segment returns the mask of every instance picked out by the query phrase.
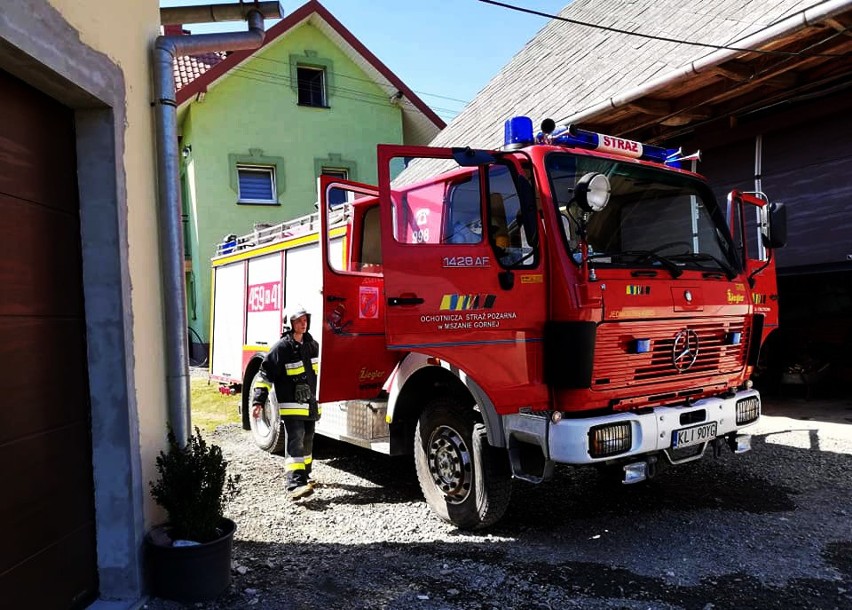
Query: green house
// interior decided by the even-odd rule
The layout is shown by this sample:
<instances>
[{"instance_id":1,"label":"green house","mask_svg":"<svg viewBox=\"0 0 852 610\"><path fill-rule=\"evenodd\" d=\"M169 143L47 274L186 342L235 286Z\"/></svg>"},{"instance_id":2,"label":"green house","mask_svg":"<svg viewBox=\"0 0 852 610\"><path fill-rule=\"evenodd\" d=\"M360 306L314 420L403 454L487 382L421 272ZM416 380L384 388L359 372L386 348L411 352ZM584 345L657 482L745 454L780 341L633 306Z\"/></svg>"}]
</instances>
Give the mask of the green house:
<instances>
[{"instance_id":1,"label":"green house","mask_svg":"<svg viewBox=\"0 0 852 610\"><path fill-rule=\"evenodd\" d=\"M175 65L180 143L188 322L194 360L202 360L209 344L210 322L210 260L225 235L250 233L255 226L283 222L315 211L317 177L323 173L367 183L377 182L376 145L381 143L427 145L446 124L435 113L316 0L309 1L268 30L264 43L258 50L180 57ZM182 34L182 26L170 26L169 34Z\"/></svg>"}]
</instances>

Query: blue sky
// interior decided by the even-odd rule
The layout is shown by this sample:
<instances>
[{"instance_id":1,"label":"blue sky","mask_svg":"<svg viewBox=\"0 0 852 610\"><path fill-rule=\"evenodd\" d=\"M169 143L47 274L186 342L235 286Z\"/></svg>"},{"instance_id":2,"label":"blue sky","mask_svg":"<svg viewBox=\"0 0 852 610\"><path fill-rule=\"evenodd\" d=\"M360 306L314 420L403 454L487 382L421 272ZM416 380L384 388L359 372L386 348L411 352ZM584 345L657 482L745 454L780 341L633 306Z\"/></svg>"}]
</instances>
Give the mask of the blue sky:
<instances>
[{"instance_id":1,"label":"blue sky","mask_svg":"<svg viewBox=\"0 0 852 610\"><path fill-rule=\"evenodd\" d=\"M547 22L546 18L522 13L472 0L319 0L327 9L369 49L443 118L448 123L489 81ZM570 0L506 0L506 3L556 15ZM241 23L187 24L192 33L204 33L245 29ZM219 0L161 0L160 6L223 3ZM305 3L301 0L281 0L283 8L287 15Z\"/></svg>"}]
</instances>

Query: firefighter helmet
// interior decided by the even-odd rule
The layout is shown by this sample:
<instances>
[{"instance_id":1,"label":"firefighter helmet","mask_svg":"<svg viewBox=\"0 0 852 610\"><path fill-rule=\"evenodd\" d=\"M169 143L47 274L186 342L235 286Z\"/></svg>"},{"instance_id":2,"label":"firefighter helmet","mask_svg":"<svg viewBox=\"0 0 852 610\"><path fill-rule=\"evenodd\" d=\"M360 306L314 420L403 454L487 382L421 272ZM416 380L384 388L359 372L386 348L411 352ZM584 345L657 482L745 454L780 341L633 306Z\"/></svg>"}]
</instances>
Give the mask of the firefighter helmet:
<instances>
[{"instance_id":1,"label":"firefighter helmet","mask_svg":"<svg viewBox=\"0 0 852 610\"><path fill-rule=\"evenodd\" d=\"M286 310L284 324L286 329L293 329L293 321L298 318L305 316L307 319L307 328L310 329L311 315L307 309L300 304L298 304Z\"/></svg>"}]
</instances>

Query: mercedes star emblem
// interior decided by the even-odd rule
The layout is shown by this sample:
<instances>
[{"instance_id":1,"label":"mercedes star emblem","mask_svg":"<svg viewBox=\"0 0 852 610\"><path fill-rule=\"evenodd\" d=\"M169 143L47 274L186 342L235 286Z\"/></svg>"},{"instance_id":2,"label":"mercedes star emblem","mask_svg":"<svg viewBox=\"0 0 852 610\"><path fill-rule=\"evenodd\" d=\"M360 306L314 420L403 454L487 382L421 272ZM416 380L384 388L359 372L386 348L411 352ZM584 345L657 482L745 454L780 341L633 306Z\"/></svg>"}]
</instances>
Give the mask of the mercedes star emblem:
<instances>
[{"instance_id":1,"label":"mercedes star emblem","mask_svg":"<svg viewBox=\"0 0 852 610\"><path fill-rule=\"evenodd\" d=\"M685 371L692 367L697 358L699 350L699 338L695 331L688 329L683 329L675 336L672 354L674 367L680 371Z\"/></svg>"}]
</instances>

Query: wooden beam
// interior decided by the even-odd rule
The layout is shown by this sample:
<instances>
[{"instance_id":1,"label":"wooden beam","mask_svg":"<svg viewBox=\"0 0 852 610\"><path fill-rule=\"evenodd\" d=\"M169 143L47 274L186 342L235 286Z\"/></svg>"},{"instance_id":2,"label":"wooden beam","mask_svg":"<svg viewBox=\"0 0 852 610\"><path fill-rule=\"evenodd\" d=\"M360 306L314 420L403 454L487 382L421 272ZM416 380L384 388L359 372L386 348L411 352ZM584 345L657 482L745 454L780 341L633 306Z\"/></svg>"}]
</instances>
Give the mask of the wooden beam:
<instances>
[{"instance_id":1,"label":"wooden beam","mask_svg":"<svg viewBox=\"0 0 852 610\"><path fill-rule=\"evenodd\" d=\"M827 25L833 28L843 35L852 37L852 31L850 31L849 27L844 25L841 21L833 18L823 20Z\"/></svg>"},{"instance_id":2,"label":"wooden beam","mask_svg":"<svg viewBox=\"0 0 852 610\"><path fill-rule=\"evenodd\" d=\"M711 67L709 71L736 82L748 82L754 78L755 73L751 65L735 61L729 61L729 62Z\"/></svg>"},{"instance_id":3,"label":"wooden beam","mask_svg":"<svg viewBox=\"0 0 852 610\"><path fill-rule=\"evenodd\" d=\"M628 104L628 107L647 115L656 116L664 116L670 114L672 111L672 104L668 101L649 98L642 98L633 101Z\"/></svg>"}]
</instances>

